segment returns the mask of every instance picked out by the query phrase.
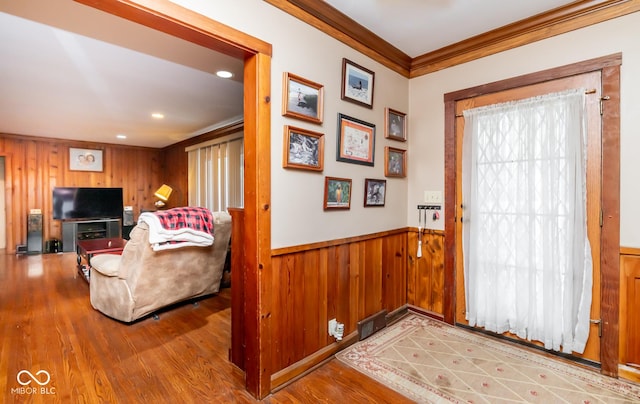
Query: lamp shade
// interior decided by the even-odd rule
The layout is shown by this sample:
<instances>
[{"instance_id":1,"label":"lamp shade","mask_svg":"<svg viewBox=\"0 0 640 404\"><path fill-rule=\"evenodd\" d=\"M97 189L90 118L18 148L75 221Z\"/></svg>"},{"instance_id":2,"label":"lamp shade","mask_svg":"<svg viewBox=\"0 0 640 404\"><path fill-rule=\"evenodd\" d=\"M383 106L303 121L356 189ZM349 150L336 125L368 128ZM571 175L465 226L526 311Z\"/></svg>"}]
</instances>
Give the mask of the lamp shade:
<instances>
[{"instance_id":1,"label":"lamp shade","mask_svg":"<svg viewBox=\"0 0 640 404\"><path fill-rule=\"evenodd\" d=\"M165 202L168 200L173 190L169 185L163 184L155 193L154 195L161 200Z\"/></svg>"}]
</instances>

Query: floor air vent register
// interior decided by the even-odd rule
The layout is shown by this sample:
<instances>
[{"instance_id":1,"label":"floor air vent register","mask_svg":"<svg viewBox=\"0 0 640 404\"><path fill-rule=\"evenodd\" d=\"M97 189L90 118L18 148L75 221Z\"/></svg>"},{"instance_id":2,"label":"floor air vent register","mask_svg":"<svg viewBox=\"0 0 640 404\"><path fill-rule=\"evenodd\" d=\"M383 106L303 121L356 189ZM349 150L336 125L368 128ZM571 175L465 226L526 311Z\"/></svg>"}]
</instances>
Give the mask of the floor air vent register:
<instances>
[{"instance_id":1,"label":"floor air vent register","mask_svg":"<svg viewBox=\"0 0 640 404\"><path fill-rule=\"evenodd\" d=\"M360 341L367 338L387 326L387 321L386 319L387 311L383 310L369 317L364 319L357 323L358 332Z\"/></svg>"}]
</instances>

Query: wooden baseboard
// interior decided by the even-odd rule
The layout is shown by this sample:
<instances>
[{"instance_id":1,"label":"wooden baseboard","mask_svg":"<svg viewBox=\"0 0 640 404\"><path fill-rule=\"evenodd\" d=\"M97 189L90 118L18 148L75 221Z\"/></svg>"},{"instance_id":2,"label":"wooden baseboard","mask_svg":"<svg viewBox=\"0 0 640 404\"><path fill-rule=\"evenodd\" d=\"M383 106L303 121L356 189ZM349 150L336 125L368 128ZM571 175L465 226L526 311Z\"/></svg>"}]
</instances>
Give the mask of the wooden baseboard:
<instances>
[{"instance_id":1,"label":"wooden baseboard","mask_svg":"<svg viewBox=\"0 0 640 404\"><path fill-rule=\"evenodd\" d=\"M619 378L625 379L636 383L640 383L640 368L619 364L618 367L618 374Z\"/></svg>"},{"instance_id":2,"label":"wooden baseboard","mask_svg":"<svg viewBox=\"0 0 640 404\"><path fill-rule=\"evenodd\" d=\"M271 377L271 393L279 390L298 379L304 376L318 367L331 358L338 352L344 349L358 341L358 332L354 331L343 339L342 341L331 344L298 362L295 363L275 373Z\"/></svg>"},{"instance_id":3,"label":"wooden baseboard","mask_svg":"<svg viewBox=\"0 0 640 404\"><path fill-rule=\"evenodd\" d=\"M408 311L413 312L430 317L437 320L444 321L444 317L443 314L433 312L413 305L407 305Z\"/></svg>"}]
</instances>

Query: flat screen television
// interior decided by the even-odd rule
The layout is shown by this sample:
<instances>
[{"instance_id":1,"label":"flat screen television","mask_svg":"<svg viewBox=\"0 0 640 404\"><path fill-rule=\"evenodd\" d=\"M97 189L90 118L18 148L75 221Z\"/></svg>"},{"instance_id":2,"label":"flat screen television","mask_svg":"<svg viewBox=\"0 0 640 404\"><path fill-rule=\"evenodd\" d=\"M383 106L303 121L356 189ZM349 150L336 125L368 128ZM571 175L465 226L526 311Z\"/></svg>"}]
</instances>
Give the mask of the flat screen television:
<instances>
[{"instance_id":1,"label":"flat screen television","mask_svg":"<svg viewBox=\"0 0 640 404\"><path fill-rule=\"evenodd\" d=\"M53 190L53 219L60 220L70 220L93 219L121 218L123 213L123 195L122 188L72 187L55 187Z\"/></svg>"}]
</instances>

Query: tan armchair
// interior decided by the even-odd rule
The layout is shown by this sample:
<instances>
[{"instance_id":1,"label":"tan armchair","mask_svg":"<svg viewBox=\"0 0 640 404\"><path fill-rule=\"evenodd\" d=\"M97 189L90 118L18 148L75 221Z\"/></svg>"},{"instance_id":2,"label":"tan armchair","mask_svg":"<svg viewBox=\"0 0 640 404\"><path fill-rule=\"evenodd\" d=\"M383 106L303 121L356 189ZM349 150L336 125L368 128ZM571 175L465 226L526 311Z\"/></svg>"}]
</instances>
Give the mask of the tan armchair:
<instances>
[{"instance_id":1,"label":"tan armchair","mask_svg":"<svg viewBox=\"0 0 640 404\"><path fill-rule=\"evenodd\" d=\"M214 212L214 244L209 247L198 247L194 246L158 251L154 251L148 240L148 224L139 222L131 232L130 237L121 255L103 254L92 257L91 262L90 289L90 300L93 307L108 316L124 322L131 322L164 307L182 301L219 292L231 231L231 216L225 212Z\"/></svg>"}]
</instances>

